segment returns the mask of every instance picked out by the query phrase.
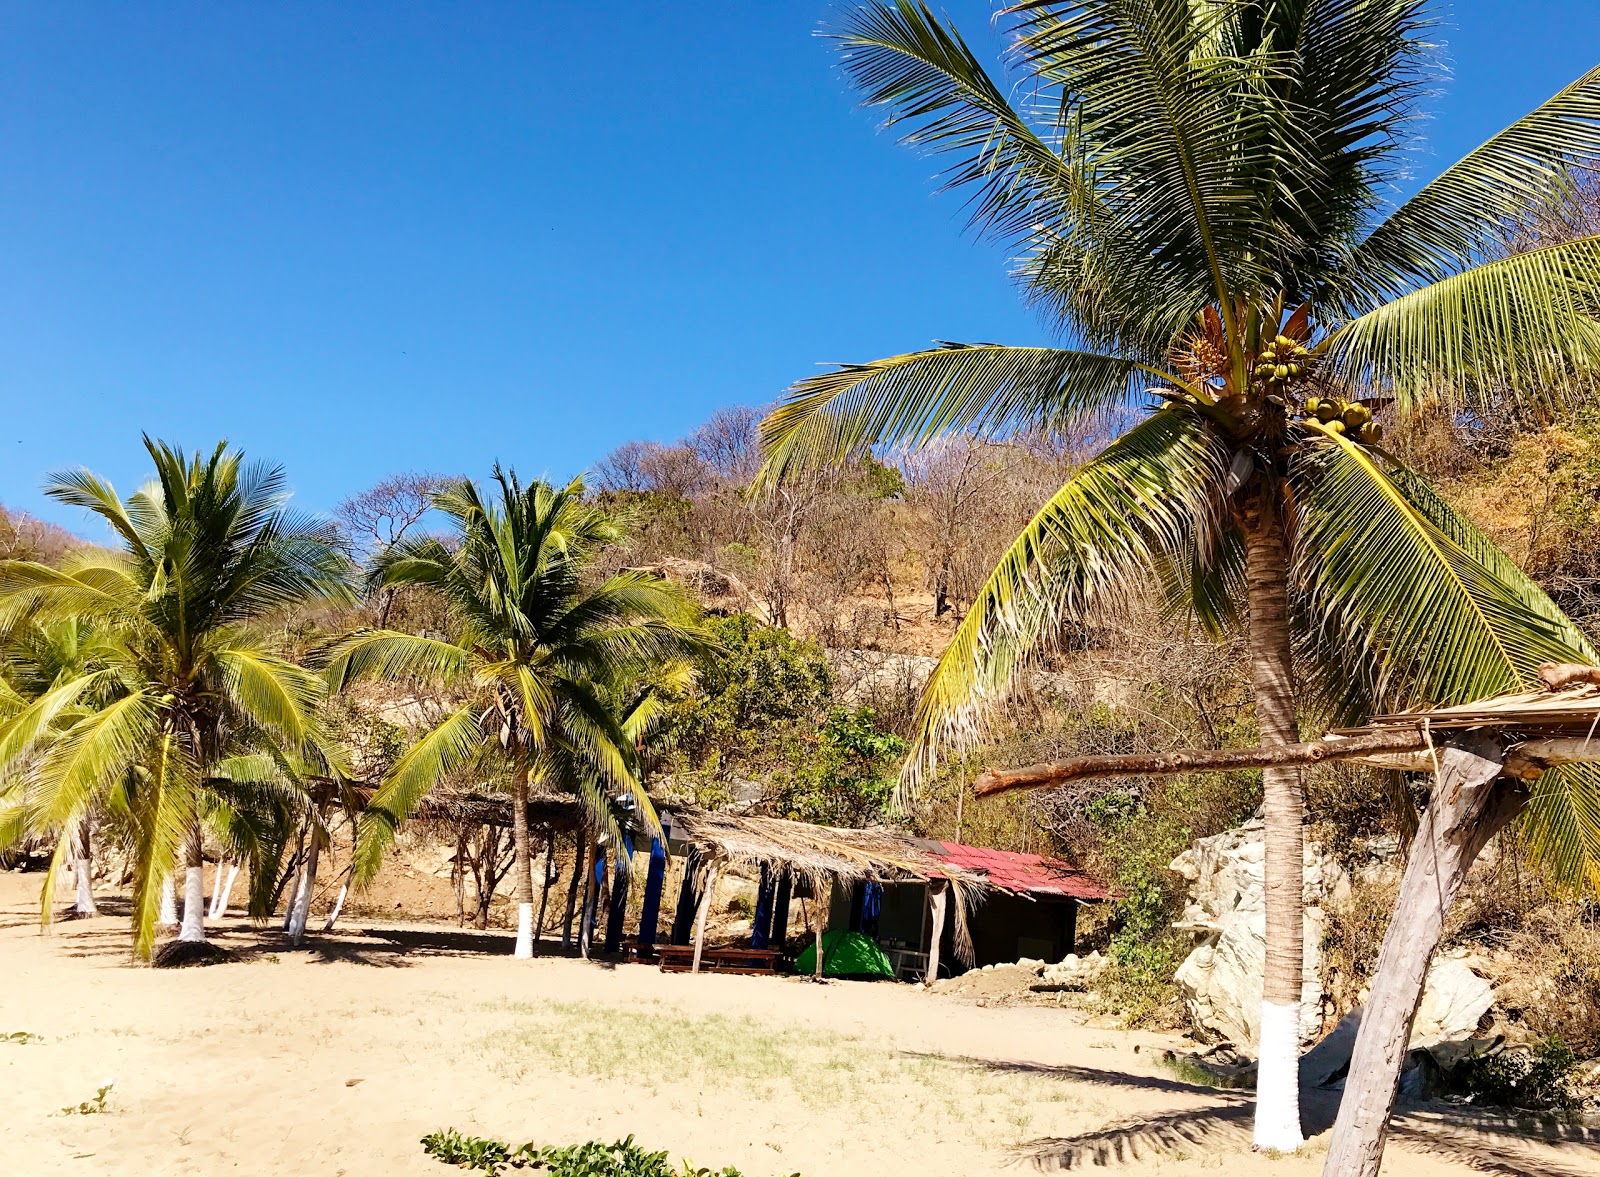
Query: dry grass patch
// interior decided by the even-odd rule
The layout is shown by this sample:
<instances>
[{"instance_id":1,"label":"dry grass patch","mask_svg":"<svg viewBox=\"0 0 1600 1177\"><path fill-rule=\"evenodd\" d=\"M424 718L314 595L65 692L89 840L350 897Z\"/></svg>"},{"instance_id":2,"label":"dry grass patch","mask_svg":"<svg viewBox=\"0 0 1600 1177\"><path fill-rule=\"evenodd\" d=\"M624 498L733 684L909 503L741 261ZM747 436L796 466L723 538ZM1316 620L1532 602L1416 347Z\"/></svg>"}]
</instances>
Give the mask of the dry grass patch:
<instances>
[{"instance_id":1,"label":"dry grass patch","mask_svg":"<svg viewBox=\"0 0 1600 1177\"><path fill-rule=\"evenodd\" d=\"M1040 1131L1056 1133L1081 1124L1103 1122L1110 1110L1107 1104L1049 1072L992 1067L980 1061L900 1051L881 1041L804 1026L773 1026L746 1015L691 1016L661 1003L626 1009L582 1002L541 1001L491 1004L488 1008L505 1020L477 1044L497 1071L511 1079L557 1071L580 1077L624 1080L633 1090L683 1106L701 1106L733 1096L765 1107L765 1116L794 1103L852 1131L924 1131L939 1139L976 1133L998 1142L1019 1142Z\"/></svg>"}]
</instances>

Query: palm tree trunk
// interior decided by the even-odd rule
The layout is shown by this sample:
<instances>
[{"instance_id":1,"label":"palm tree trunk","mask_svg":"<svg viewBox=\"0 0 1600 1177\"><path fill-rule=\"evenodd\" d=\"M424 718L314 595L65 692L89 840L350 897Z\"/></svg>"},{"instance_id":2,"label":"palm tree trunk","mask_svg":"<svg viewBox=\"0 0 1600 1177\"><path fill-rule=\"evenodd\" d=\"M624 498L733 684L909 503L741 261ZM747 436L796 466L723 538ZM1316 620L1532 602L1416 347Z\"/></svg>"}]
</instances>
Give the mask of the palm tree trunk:
<instances>
[{"instance_id":1,"label":"palm tree trunk","mask_svg":"<svg viewBox=\"0 0 1600 1177\"><path fill-rule=\"evenodd\" d=\"M194 821L187 840L184 901L179 939L186 942L206 942L203 837L199 821Z\"/></svg>"},{"instance_id":2,"label":"palm tree trunk","mask_svg":"<svg viewBox=\"0 0 1600 1177\"><path fill-rule=\"evenodd\" d=\"M534 923L534 950L537 952L545 920L550 889L555 880L554 852L556 833L552 827L547 832L543 881L540 892L539 910Z\"/></svg>"},{"instance_id":3,"label":"palm tree trunk","mask_svg":"<svg viewBox=\"0 0 1600 1177\"><path fill-rule=\"evenodd\" d=\"M533 925L534 915L531 858L527 817L528 777L525 770L519 769L514 778L512 792L514 856L514 891L518 914L518 928L514 955L515 959L531 959L533 955Z\"/></svg>"},{"instance_id":4,"label":"palm tree trunk","mask_svg":"<svg viewBox=\"0 0 1600 1177\"><path fill-rule=\"evenodd\" d=\"M157 926L163 929L178 927L178 917L173 878L169 872L160 882L160 896Z\"/></svg>"},{"instance_id":5,"label":"palm tree trunk","mask_svg":"<svg viewBox=\"0 0 1600 1177\"><path fill-rule=\"evenodd\" d=\"M1265 840L1265 959L1254 1141L1256 1148L1291 1153L1303 1144L1299 1107L1298 1066L1303 976L1303 798L1300 769L1278 766L1263 770L1263 813ZM1287 596L1288 558L1277 494L1272 487L1244 517L1249 636L1256 713L1262 746L1292 744L1299 739Z\"/></svg>"},{"instance_id":6,"label":"palm tree trunk","mask_svg":"<svg viewBox=\"0 0 1600 1177\"><path fill-rule=\"evenodd\" d=\"M91 847L91 820L86 814L77 825L74 835L74 871L76 890L75 913L81 917L96 916L98 912L93 893L91 870L92 866Z\"/></svg>"},{"instance_id":7,"label":"palm tree trunk","mask_svg":"<svg viewBox=\"0 0 1600 1177\"><path fill-rule=\"evenodd\" d=\"M237 862L227 864L225 875L222 870L220 864L211 908L209 913L211 920L219 919L225 915L230 901L231 891L240 868Z\"/></svg>"},{"instance_id":8,"label":"palm tree trunk","mask_svg":"<svg viewBox=\"0 0 1600 1177\"><path fill-rule=\"evenodd\" d=\"M291 910L288 933L292 945L298 946L303 940L309 916L318 864L321 839L317 830L313 828L307 850L306 862L302 873L300 885L296 893Z\"/></svg>"},{"instance_id":9,"label":"palm tree trunk","mask_svg":"<svg viewBox=\"0 0 1600 1177\"><path fill-rule=\"evenodd\" d=\"M1446 912L1478 855L1490 839L1525 808L1529 794L1522 782L1501 779L1503 751L1490 739L1446 750L1439 755L1440 771L1408 857L1395 910L1383 940L1366 1008L1362 1017L1324 1171L1325 1177L1377 1177L1401 1071L1432 957L1440 937Z\"/></svg>"}]
</instances>

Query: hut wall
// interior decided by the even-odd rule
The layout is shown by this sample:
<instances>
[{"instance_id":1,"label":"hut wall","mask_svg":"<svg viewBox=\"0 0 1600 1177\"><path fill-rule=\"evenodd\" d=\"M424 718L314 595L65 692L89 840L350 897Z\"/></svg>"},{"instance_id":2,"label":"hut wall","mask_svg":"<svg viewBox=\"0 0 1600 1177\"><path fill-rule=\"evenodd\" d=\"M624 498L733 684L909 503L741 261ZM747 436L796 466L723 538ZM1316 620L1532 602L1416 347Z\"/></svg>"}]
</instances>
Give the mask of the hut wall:
<instances>
[{"instance_id":1,"label":"hut wall","mask_svg":"<svg viewBox=\"0 0 1600 1177\"><path fill-rule=\"evenodd\" d=\"M1061 960L1071 949L1070 937L1076 905L1072 899L1031 899L1004 893L988 895L970 919L976 965L1011 963L1025 957L1053 962Z\"/></svg>"}]
</instances>

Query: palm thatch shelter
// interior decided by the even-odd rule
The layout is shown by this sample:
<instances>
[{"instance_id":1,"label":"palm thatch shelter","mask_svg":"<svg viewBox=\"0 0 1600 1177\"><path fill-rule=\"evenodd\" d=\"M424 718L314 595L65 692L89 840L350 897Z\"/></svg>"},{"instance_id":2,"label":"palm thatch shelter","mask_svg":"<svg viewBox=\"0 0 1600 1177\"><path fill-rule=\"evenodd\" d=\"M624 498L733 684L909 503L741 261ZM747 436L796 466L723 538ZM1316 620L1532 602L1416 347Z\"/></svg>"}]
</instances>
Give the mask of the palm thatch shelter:
<instances>
[{"instance_id":1,"label":"palm thatch shelter","mask_svg":"<svg viewBox=\"0 0 1600 1177\"><path fill-rule=\"evenodd\" d=\"M692 923L696 946L702 944L711 890L721 872L737 872L760 879L751 946L760 950L785 934L791 898L797 894L818 903L810 922L819 947L823 931L833 929L870 933L894 958L897 974L932 980L938 977L941 959L967 965L1015 960L1030 953L1056 960L1072 950L1078 902L1105 900L1108 890L1063 861L989 850L917 836L888 828L840 829L770 817L680 810L672 819L673 843L687 850L691 863L680 898L673 940L686 943Z\"/></svg>"}]
</instances>

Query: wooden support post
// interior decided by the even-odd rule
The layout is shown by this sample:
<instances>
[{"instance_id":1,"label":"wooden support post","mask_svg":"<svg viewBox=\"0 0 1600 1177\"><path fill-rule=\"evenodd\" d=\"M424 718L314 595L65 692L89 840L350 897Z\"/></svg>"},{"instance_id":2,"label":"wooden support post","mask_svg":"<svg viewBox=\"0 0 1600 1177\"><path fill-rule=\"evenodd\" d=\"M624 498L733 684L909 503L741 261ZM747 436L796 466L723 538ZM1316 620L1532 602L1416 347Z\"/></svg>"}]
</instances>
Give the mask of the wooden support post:
<instances>
[{"instance_id":1,"label":"wooden support post","mask_svg":"<svg viewBox=\"0 0 1600 1177\"><path fill-rule=\"evenodd\" d=\"M945 925L949 883L943 879L935 879L928 882L928 900L930 912L931 931L924 985L929 987L937 980L941 943Z\"/></svg>"},{"instance_id":2,"label":"wooden support post","mask_svg":"<svg viewBox=\"0 0 1600 1177\"><path fill-rule=\"evenodd\" d=\"M664 884L666 861L666 850L660 838L652 838L650 856L637 936L637 941L641 956L653 956L659 921L660 905Z\"/></svg>"},{"instance_id":3,"label":"wooden support post","mask_svg":"<svg viewBox=\"0 0 1600 1177\"><path fill-rule=\"evenodd\" d=\"M704 939L712 896L717 878L717 868L713 866L708 869L703 885L703 892L700 898L691 973L699 973Z\"/></svg>"},{"instance_id":4,"label":"wooden support post","mask_svg":"<svg viewBox=\"0 0 1600 1177\"><path fill-rule=\"evenodd\" d=\"M770 938L770 943L780 948L786 946L792 883L791 875L785 870L780 877L774 902Z\"/></svg>"},{"instance_id":5,"label":"wooden support post","mask_svg":"<svg viewBox=\"0 0 1600 1177\"><path fill-rule=\"evenodd\" d=\"M1446 912L1478 854L1494 834L1516 817L1527 804L1528 792L1522 781L1502 776L1502 750L1491 738L1481 738L1443 751L1432 797L1413 841L1393 915L1384 938L1359 1029L1324 1171L1324 1177L1377 1177L1399 1079L1431 959L1439 941Z\"/></svg>"},{"instance_id":6,"label":"wooden support post","mask_svg":"<svg viewBox=\"0 0 1600 1177\"><path fill-rule=\"evenodd\" d=\"M764 862L760 870L757 898L752 921L751 949L764 949L768 947L771 937L771 927L775 889L772 867Z\"/></svg>"}]
</instances>

